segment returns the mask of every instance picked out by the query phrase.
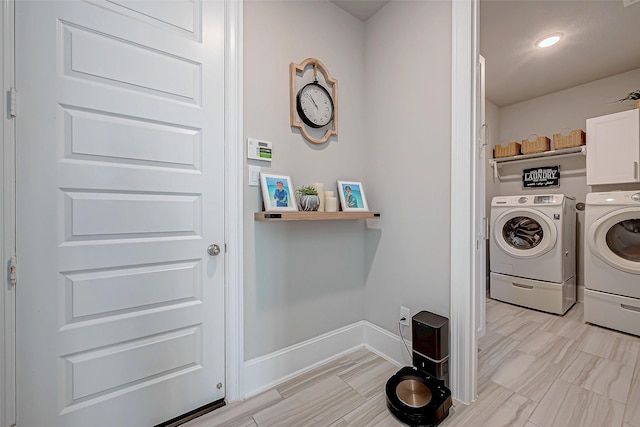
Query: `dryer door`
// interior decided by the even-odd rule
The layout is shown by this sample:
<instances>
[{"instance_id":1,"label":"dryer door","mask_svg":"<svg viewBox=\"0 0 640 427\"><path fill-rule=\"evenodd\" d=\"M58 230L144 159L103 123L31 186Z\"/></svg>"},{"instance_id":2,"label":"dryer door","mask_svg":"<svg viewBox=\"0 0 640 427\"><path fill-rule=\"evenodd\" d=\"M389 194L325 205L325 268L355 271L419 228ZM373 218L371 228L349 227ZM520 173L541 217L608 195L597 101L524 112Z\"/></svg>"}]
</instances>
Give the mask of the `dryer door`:
<instances>
[{"instance_id":1,"label":"dryer door","mask_svg":"<svg viewBox=\"0 0 640 427\"><path fill-rule=\"evenodd\" d=\"M640 274L640 210L635 207L617 210L606 215L594 222L588 230L587 239L589 245L594 254L613 268L633 274Z\"/></svg>"},{"instance_id":2,"label":"dryer door","mask_svg":"<svg viewBox=\"0 0 640 427\"><path fill-rule=\"evenodd\" d=\"M499 248L509 256L525 259L538 257L548 252L556 245L557 239L557 232L555 224L548 217L536 210L525 208L520 208L506 211L497 218L493 225L493 235L494 241Z\"/></svg>"}]
</instances>

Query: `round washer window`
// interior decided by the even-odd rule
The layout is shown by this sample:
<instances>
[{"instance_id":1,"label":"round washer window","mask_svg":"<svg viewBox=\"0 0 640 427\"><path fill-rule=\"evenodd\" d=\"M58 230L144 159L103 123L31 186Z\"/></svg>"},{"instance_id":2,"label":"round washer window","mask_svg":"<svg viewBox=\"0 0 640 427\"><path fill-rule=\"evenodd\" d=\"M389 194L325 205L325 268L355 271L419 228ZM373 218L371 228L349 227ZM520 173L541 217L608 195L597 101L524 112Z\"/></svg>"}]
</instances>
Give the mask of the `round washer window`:
<instances>
[{"instance_id":1,"label":"round washer window","mask_svg":"<svg viewBox=\"0 0 640 427\"><path fill-rule=\"evenodd\" d=\"M543 235L543 231L542 227L538 222L531 218L522 216L518 216L511 219L504 224L502 234L505 241L511 246L517 249L525 250L535 248L542 241Z\"/></svg>"},{"instance_id":2,"label":"round washer window","mask_svg":"<svg viewBox=\"0 0 640 427\"><path fill-rule=\"evenodd\" d=\"M606 234L606 241L607 245L612 252L623 259L636 262L640 262L640 219L627 219L619 222L611 227Z\"/></svg>"}]
</instances>

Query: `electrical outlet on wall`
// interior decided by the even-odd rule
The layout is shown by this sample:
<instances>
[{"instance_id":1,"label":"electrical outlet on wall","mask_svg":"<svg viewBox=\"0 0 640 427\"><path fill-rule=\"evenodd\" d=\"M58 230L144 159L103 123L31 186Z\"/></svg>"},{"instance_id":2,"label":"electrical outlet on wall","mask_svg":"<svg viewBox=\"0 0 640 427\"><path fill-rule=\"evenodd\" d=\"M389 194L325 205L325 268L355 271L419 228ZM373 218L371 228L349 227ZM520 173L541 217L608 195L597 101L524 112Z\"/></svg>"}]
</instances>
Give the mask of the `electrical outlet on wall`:
<instances>
[{"instance_id":1,"label":"electrical outlet on wall","mask_svg":"<svg viewBox=\"0 0 640 427\"><path fill-rule=\"evenodd\" d=\"M409 326L410 324L410 309L406 307L402 306L400 308L400 322L402 325Z\"/></svg>"}]
</instances>

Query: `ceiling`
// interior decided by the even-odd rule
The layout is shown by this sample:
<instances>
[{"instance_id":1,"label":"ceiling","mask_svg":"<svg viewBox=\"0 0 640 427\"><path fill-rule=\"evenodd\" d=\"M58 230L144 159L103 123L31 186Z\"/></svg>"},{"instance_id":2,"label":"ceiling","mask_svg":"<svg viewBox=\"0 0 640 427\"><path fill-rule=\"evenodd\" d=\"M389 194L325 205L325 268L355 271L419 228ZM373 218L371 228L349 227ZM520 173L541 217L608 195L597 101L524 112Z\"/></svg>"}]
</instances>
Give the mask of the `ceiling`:
<instances>
[{"instance_id":1,"label":"ceiling","mask_svg":"<svg viewBox=\"0 0 640 427\"><path fill-rule=\"evenodd\" d=\"M592 0L480 0L480 51L486 61L486 95L489 100L501 107L537 97L635 69L640 68L640 2L624 7L623 0L596 1ZM544 49L537 48L534 43L544 36L555 32L561 32L565 34L557 45ZM637 86L629 88L629 92L640 88L640 81Z\"/></svg>"},{"instance_id":2,"label":"ceiling","mask_svg":"<svg viewBox=\"0 0 640 427\"><path fill-rule=\"evenodd\" d=\"M640 0L480 0L480 52L486 59L486 97L497 106L502 107L635 69L640 68ZM389 1L385 0L329 0L364 22L379 11ZM556 45L546 49L536 48L534 43L542 37L554 32L562 32L565 37ZM637 87L629 88L629 92L640 88L640 81Z\"/></svg>"},{"instance_id":3,"label":"ceiling","mask_svg":"<svg viewBox=\"0 0 640 427\"><path fill-rule=\"evenodd\" d=\"M386 4L391 0L329 0L350 14L364 22L377 13Z\"/></svg>"}]
</instances>

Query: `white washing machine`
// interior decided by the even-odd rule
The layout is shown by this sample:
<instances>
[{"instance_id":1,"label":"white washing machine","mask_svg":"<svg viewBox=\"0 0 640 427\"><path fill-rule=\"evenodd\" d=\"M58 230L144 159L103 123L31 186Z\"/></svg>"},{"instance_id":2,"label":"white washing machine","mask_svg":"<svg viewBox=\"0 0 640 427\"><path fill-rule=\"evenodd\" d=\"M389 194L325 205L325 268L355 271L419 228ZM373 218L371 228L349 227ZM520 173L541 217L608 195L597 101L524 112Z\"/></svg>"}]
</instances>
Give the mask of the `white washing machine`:
<instances>
[{"instance_id":1,"label":"white washing machine","mask_svg":"<svg viewBox=\"0 0 640 427\"><path fill-rule=\"evenodd\" d=\"M503 301L554 313L562 314L575 303L575 240L576 224L575 199L562 194L499 196L493 198L491 208L490 268L491 272L490 288L492 297Z\"/></svg>"},{"instance_id":2,"label":"white washing machine","mask_svg":"<svg viewBox=\"0 0 640 427\"><path fill-rule=\"evenodd\" d=\"M640 335L640 190L636 191L622 191L587 194L585 213L585 241L584 245L585 271L584 275L585 288L584 317L586 321L633 334Z\"/></svg>"}]
</instances>

